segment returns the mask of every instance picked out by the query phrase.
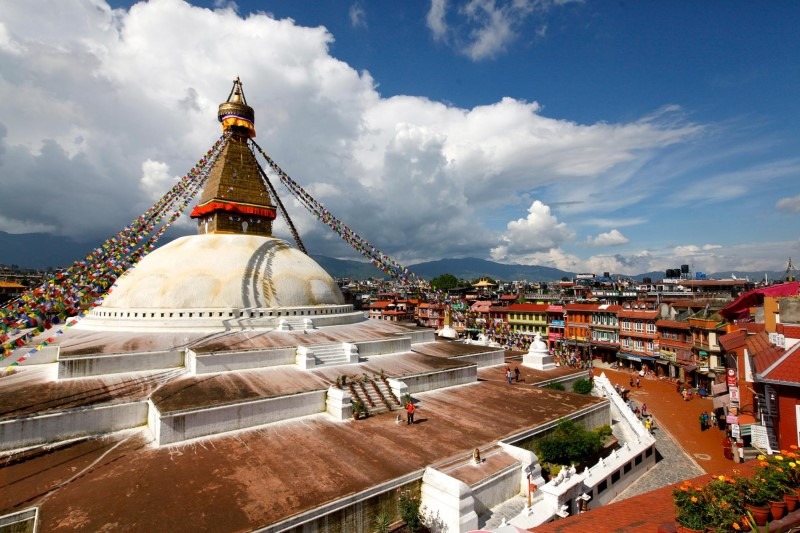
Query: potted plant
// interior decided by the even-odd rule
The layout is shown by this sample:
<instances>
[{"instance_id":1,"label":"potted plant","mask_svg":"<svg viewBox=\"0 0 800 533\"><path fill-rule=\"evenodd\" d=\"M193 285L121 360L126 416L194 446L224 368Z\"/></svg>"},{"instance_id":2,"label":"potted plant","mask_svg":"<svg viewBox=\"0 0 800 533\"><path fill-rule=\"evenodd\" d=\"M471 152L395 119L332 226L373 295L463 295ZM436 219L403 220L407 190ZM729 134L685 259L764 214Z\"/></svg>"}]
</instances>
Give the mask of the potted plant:
<instances>
[{"instance_id":1,"label":"potted plant","mask_svg":"<svg viewBox=\"0 0 800 533\"><path fill-rule=\"evenodd\" d=\"M762 491L765 493L774 520L782 518L786 511L787 505L784 499L784 494L788 492L790 488L790 481L786 470L783 466L788 465L781 454L771 455L772 456L759 455L758 458L759 463L754 472L754 478Z\"/></svg>"},{"instance_id":2,"label":"potted plant","mask_svg":"<svg viewBox=\"0 0 800 533\"><path fill-rule=\"evenodd\" d=\"M673 490L673 501L677 511L676 521L678 526L678 533L697 531L702 532L710 523L709 509L707 503L707 499L703 487L694 485L690 481L686 481L681 485Z\"/></svg>"},{"instance_id":3,"label":"potted plant","mask_svg":"<svg viewBox=\"0 0 800 533\"><path fill-rule=\"evenodd\" d=\"M360 400L357 399L352 402L352 412L354 420L358 420L366 415L366 408Z\"/></svg>"},{"instance_id":4,"label":"potted plant","mask_svg":"<svg viewBox=\"0 0 800 533\"><path fill-rule=\"evenodd\" d=\"M724 475L713 476L704 489L708 516L708 527L715 528L719 531L730 531L740 529L743 525L743 517L746 511L735 479Z\"/></svg>"}]
</instances>

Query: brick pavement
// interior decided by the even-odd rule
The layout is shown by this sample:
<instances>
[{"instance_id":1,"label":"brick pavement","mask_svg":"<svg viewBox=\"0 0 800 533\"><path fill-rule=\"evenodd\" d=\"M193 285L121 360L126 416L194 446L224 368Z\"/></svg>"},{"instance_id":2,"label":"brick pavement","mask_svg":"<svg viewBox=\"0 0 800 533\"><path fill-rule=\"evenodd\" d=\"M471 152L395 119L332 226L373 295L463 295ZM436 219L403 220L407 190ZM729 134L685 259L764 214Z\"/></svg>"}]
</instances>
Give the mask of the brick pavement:
<instances>
[{"instance_id":1,"label":"brick pavement","mask_svg":"<svg viewBox=\"0 0 800 533\"><path fill-rule=\"evenodd\" d=\"M641 379L641 387L633 389L630 396L636 405L646 404L649 412L656 418L656 435L660 429L666 430L680 447L707 473L731 467L735 464L724 457L722 442L725 433L715 428L704 431L700 430L698 417L704 411L710 412L714 407L711 399L703 399L696 396L691 401L684 401L676 391L674 382L647 377ZM597 367L593 370L598 376L602 371L612 383L629 388L629 379L632 375L635 381L637 374L632 374L625 370L613 370L609 368Z\"/></svg>"}]
</instances>

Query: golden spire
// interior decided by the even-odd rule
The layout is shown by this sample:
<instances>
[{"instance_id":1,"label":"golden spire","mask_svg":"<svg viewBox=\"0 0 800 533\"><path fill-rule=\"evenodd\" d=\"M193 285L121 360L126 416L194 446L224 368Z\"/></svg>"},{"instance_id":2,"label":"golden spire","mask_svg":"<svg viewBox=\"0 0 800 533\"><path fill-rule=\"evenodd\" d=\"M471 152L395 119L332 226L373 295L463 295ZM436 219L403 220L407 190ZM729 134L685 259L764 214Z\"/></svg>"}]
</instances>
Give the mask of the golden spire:
<instances>
[{"instance_id":1,"label":"golden spire","mask_svg":"<svg viewBox=\"0 0 800 533\"><path fill-rule=\"evenodd\" d=\"M221 123L224 131L232 130L235 133L239 133L251 138L256 136L254 125L254 112L253 108L247 105L240 79L237 77L233 82L233 86L226 102L219 105L218 118Z\"/></svg>"},{"instance_id":2,"label":"golden spire","mask_svg":"<svg viewBox=\"0 0 800 533\"><path fill-rule=\"evenodd\" d=\"M276 208L272 203L269 190L262 179L258 163L249 147L249 138L255 137L253 109L247 105L239 78L237 78L226 102L220 104L218 118L226 132L230 131L231 137L215 162L199 200L199 204L195 206L190 216L198 221L198 233L203 234L225 233L272 236L272 222L276 217Z\"/></svg>"}]
</instances>

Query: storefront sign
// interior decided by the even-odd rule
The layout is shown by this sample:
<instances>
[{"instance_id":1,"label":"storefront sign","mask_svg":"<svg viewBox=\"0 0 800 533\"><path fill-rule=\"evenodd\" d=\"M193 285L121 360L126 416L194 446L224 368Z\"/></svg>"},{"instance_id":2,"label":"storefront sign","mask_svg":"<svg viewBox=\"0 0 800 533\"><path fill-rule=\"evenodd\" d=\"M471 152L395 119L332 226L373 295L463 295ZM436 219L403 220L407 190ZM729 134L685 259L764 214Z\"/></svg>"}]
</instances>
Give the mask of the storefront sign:
<instances>
[{"instance_id":1,"label":"storefront sign","mask_svg":"<svg viewBox=\"0 0 800 533\"><path fill-rule=\"evenodd\" d=\"M755 447L757 447L768 451L772 451L769 445L769 440L767 434L767 428L759 425L754 424L750 426L751 430L751 444Z\"/></svg>"},{"instance_id":2,"label":"storefront sign","mask_svg":"<svg viewBox=\"0 0 800 533\"><path fill-rule=\"evenodd\" d=\"M737 424L732 424L731 427L731 436L734 438L738 439L740 436L740 426Z\"/></svg>"},{"instance_id":3,"label":"storefront sign","mask_svg":"<svg viewBox=\"0 0 800 533\"><path fill-rule=\"evenodd\" d=\"M726 374L728 387L736 387L737 385L736 370L732 368L728 368Z\"/></svg>"},{"instance_id":4,"label":"storefront sign","mask_svg":"<svg viewBox=\"0 0 800 533\"><path fill-rule=\"evenodd\" d=\"M731 424L738 424L738 416L730 414L726 415L726 423L730 425Z\"/></svg>"},{"instance_id":5,"label":"storefront sign","mask_svg":"<svg viewBox=\"0 0 800 533\"><path fill-rule=\"evenodd\" d=\"M737 387L729 387L730 403L734 403L738 404L740 400L739 392L739 388Z\"/></svg>"}]
</instances>

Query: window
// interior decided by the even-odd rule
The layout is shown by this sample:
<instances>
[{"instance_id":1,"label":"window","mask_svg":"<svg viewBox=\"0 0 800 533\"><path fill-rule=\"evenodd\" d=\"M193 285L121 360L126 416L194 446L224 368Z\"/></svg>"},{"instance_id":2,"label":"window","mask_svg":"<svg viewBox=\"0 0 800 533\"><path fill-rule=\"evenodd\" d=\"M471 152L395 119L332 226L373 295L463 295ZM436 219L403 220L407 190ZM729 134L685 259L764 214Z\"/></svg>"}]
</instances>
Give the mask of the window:
<instances>
[{"instance_id":1,"label":"window","mask_svg":"<svg viewBox=\"0 0 800 533\"><path fill-rule=\"evenodd\" d=\"M646 332L649 333L653 334L656 333L656 327L654 323L647 323L646 326Z\"/></svg>"},{"instance_id":2,"label":"window","mask_svg":"<svg viewBox=\"0 0 800 533\"><path fill-rule=\"evenodd\" d=\"M643 323L640 321L636 321L634 324L634 330L637 332L643 332L644 330L644 323Z\"/></svg>"},{"instance_id":3,"label":"window","mask_svg":"<svg viewBox=\"0 0 800 533\"><path fill-rule=\"evenodd\" d=\"M643 341L636 338L633 342L633 346L634 350L639 351L644 351Z\"/></svg>"},{"instance_id":4,"label":"window","mask_svg":"<svg viewBox=\"0 0 800 533\"><path fill-rule=\"evenodd\" d=\"M627 320L623 320L622 322L621 320L621 329L624 331L631 331L632 329L631 322Z\"/></svg>"}]
</instances>

